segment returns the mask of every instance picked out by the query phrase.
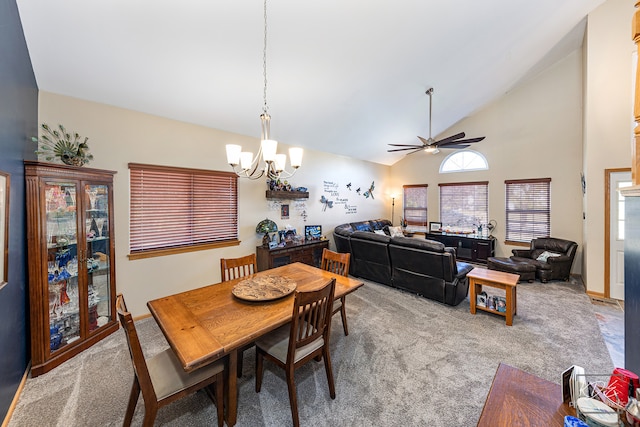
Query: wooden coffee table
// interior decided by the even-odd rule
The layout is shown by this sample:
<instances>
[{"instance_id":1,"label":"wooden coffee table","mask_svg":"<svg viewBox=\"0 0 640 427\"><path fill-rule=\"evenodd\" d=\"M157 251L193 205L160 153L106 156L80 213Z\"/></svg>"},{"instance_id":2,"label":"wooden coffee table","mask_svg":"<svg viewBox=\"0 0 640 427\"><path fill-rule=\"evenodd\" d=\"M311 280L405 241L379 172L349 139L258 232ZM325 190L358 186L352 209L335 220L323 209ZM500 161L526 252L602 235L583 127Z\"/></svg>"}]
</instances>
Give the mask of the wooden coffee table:
<instances>
[{"instance_id":1,"label":"wooden coffee table","mask_svg":"<svg viewBox=\"0 0 640 427\"><path fill-rule=\"evenodd\" d=\"M562 400L561 386L508 365L500 363L494 378L477 426L486 427L537 426L541 427L560 426L564 425L564 416L569 415L576 416L575 410Z\"/></svg>"},{"instance_id":2,"label":"wooden coffee table","mask_svg":"<svg viewBox=\"0 0 640 427\"><path fill-rule=\"evenodd\" d=\"M516 313L517 300L516 291L516 287L519 280L519 275L515 274L475 267L472 271L466 274L470 281L470 310L471 314L476 314L476 309L500 315L506 317L506 326L511 326L513 322L513 317ZM494 287L505 290L506 296L506 311L502 312L488 307L477 306L477 296L482 290L482 286Z\"/></svg>"}]
</instances>

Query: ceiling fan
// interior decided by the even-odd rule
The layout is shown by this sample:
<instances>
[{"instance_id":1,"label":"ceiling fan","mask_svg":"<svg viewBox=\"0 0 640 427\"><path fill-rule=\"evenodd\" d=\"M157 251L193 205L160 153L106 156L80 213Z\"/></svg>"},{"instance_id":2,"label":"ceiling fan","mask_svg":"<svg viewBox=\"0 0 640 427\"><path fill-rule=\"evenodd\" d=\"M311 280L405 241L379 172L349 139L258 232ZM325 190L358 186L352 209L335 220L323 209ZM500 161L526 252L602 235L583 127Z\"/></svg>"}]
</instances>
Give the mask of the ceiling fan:
<instances>
[{"instance_id":1,"label":"ceiling fan","mask_svg":"<svg viewBox=\"0 0 640 427\"><path fill-rule=\"evenodd\" d=\"M440 148L455 149L466 148L470 146L469 144L481 141L486 137L481 137L466 139L460 139L465 137L465 133L463 132L454 135L437 141L432 138L431 133L431 122L432 98L433 88L429 88L426 92L429 97L429 137L428 139L418 136L418 138L422 143L422 145L412 144L387 144L394 147L402 147L404 148L390 149L386 151L391 152L411 150L412 151L406 154L411 154L423 150L432 154L437 154Z\"/></svg>"}]
</instances>

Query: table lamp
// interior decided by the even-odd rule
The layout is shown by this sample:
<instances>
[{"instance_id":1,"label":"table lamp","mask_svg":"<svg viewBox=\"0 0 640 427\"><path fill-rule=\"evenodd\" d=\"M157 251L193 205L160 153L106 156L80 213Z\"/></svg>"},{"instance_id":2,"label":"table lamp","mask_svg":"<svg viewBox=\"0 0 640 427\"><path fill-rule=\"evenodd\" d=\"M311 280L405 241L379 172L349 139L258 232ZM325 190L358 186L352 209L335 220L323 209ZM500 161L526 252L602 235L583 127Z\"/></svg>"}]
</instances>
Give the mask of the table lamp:
<instances>
[{"instance_id":1,"label":"table lamp","mask_svg":"<svg viewBox=\"0 0 640 427\"><path fill-rule=\"evenodd\" d=\"M269 232L277 232L278 228L275 222L267 218L259 222L256 227L256 233L264 233L262 241L262 246L268 248L270 240Z\"/></svg>"}]
</instances>

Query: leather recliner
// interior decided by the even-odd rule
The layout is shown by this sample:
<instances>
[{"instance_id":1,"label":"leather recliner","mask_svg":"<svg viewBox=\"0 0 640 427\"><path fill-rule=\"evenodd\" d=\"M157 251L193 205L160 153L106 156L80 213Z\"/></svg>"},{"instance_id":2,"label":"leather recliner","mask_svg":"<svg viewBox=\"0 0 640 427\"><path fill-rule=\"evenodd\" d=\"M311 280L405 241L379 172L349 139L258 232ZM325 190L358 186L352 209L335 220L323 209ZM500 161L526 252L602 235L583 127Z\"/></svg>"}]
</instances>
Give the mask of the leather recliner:
<instances>
[{"instance_id":1,"label":"leather recliner","mask_svg":"<svg viewBox=\"0 0 640 427\"><path fill-rule=\"evenodd\" d=\"M550 280L562 280L566 281L569 279L572 265L578 245L575 242L563 239L549 237L533 239L531 242L530 248L525 250L515 249L512 250L513 256L510 258L514 261L532 263L536 268L536 276L540 281L544 283ZM544 256L548 254L552 254L547 257Z\"/></svg>"}]
</instances>

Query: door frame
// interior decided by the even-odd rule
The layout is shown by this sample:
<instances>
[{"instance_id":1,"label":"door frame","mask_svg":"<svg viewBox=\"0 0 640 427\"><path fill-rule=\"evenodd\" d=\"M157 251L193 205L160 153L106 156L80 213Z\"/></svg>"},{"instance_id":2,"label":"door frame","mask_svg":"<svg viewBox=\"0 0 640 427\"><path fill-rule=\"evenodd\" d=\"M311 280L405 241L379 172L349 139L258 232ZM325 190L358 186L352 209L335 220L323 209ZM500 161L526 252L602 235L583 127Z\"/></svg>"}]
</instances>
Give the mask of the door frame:
<instances>
[{"instance_id":1,"label":"door frame","mask_svg":"<svg viewBox=\"0 0 640 427\"><path fill-rule=\"evenodd\" d=\"M610 252L611 248L610 241L610 226L611 219L610 217L611 213L610 211L611 195L610 187L611 183L611 176L613 173L626 172L631 172L631 168L613 168L604 170L605 178L605 184L604 227L604 298L610 298L610 275L611 271L610 258Z\"/></svg>"}]
</instances>

